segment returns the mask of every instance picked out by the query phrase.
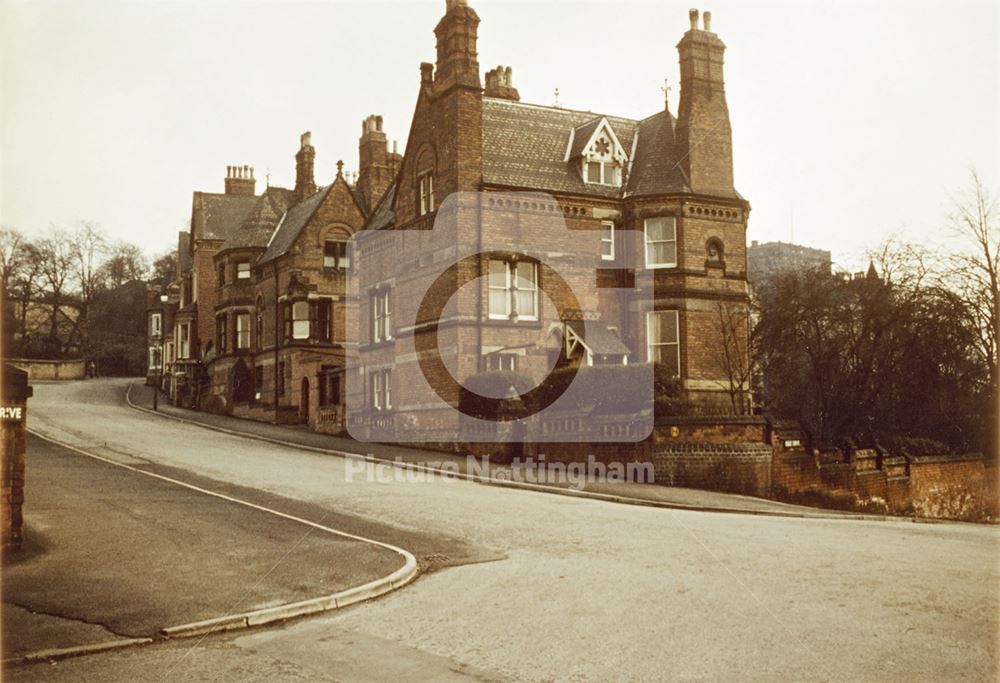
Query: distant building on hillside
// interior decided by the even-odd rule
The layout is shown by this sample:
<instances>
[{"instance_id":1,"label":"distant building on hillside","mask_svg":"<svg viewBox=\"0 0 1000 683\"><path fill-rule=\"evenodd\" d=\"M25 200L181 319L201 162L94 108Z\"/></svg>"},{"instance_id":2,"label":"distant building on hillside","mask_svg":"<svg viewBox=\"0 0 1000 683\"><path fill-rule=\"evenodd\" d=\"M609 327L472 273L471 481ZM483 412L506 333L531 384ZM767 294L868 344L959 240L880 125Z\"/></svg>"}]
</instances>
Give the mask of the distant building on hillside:
<instances>
[{"instance_id":1,"label":"distant building on hillside","mask_svg":"<svg viewBox=\"0 0 1000 683\"><path fill-rule=\"evenodd\" d=\"M761 244L754 239L747 251L748 280L752 286L757 286L761 281L778 274L788 272L820 269L828 273L832 270L831 251L822 250L784 242L770 242Z\"/></svg>"}]
</instances>

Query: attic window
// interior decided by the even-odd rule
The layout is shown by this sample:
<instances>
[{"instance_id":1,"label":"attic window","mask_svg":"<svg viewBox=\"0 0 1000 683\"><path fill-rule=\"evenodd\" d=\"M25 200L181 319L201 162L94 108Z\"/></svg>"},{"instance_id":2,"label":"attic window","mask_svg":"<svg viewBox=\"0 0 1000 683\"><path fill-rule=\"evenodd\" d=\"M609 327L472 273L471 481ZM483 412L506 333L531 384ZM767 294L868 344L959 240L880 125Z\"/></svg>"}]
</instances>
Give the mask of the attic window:
<instances>
[{"instance_id":1,"label":"attic window","mask_svg":"<svg viewBox=\"0 0 1000 683\"><path fill-rule=\"evenodd\" d=\"M620 187L622 183L622 169L626 161L626 155L610 124L606 119L601 121L594 131L593 135L580 148L581 173L584 183Z\"/></svg>"}]
</instances>

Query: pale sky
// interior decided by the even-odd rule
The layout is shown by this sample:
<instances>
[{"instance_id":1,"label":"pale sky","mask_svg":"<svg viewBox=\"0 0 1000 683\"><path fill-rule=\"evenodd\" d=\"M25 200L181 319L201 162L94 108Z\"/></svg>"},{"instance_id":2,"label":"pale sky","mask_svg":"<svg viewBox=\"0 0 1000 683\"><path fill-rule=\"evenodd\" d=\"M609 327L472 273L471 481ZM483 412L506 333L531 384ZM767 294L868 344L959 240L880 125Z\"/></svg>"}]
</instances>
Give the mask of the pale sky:
<instances>
[{"instance_id":1,"label":"pale sky","mask_svg":"<svg viewBox=\"0 0 1000 683\"><path fill-rule=\"evenodd\" d=\"M864 250L892 234L914 241L934 240L941 232L952 196L966 186L968 169L974 165L995 194L1000 194L1000 4L994 0L848 1L669 1L469 0L480 16L479 51L481 70L510 65L523 101L551 105L558 86L562 106L642 119L662 108L664 78L671 80L671 107L675 113L680 91L676 44L688 27L688 7L713 11L713 28L726 44L726 83L732 122L736 187L753 205L747 240L790 241L833 250L836 263L857 267ZM381 113L389 136L404 145L419 85L419 62L435 60L434 26L444 13L445 0L356 2L227 1L0 0L1 222L31 235L86 219L101 224L113 237L134 242L150 252L166 251L189 221L192 190L221 192L227 164L255 165L260 192L268 168L272 184L291 187L300 132L312 130L318 184L333 180L338 158L357 170L357 141L364 116Z\"/></svg>"}]
</instances>

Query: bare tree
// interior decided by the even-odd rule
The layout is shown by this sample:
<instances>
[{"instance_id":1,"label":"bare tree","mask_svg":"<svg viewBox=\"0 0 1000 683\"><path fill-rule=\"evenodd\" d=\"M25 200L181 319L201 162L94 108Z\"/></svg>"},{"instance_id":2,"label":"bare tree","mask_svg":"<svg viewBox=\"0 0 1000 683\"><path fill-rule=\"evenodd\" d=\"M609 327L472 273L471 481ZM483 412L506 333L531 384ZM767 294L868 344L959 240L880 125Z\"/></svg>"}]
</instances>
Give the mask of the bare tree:
<instances>
[{"instance_id":1,"label":"bare tree","mask_svg":"<svg viewBox=\"0 0 1000 683\"><path fill-rule=\"evenodd\" d=\"M49 337L54 340L59 338L60 315L65 318L66 314L62 309L67 297L74 262L72 241L64 231L54 228L50 236L38 242L37 247L41 277L45 285L49 308ZM75 324L75 319L70 319L71 324Z\"/></svg>"},{"instance_id":2,"label":"bare tree","mask_svg":"<svg viewBox=\"0 0 1000 683\"><path fill-rule=\"evenodd\" d=\"M997 345L1000 338L1000 230L996 224L995 201L984 187L977 173L973 169L969 191L956 201L956 211L951 217L952 228L967 249L954 256L949 278L965 302L970 325L977 333L977 350L990 370L991 385L996 389L998 384Z\"/></svg>"},{"instance_id":3,"label":"bare tree","mask_svg":"<svg viewBox=\"0 0 1000 683\"><path fill-rule=\"evenodd\" d=\"M105 283L110 289L115 289L131 281L143 279L147 271L147 261L145 256L137 246L129 243L119 242L110 247L109 256L102 267L102 272Z\"/></svg>"},{"instance_id":4,"label":"bare tree","mask_svg":"<svg viewBox=\"0 0 1000 683\"><path fill-rule=\"evenodd\" d=\"M998 365L998 344L1000 340L1000 228L997 224L995 200L985 188L977 172L973 169L970 173L970 186L955 202L955 213L950 217L951 227L965 249L952 256L950 272L946 276L946 280L962 299L966 324L973 334L975 351L988 369L988 381L987 396L990 403L989 414L993 422L992 443L988 446L995 454L1000 448L1000 436L995 432L1000 418L1000 369Z\"/></svg>"},{"instance_id":5,"label":"bare tree","mask_svg":"<svg viewBox=\"0 0 1000 683\"><path fill-rule=\"evenodd\" d=\"M11 298L11 286L26 263L24 251L26 245L24 237L18 230L11 228L1 228L0 233L0 291L5 299Z\"/></svg>"},{"instance_id":6,"label":"bare tree","mask_svg":"<svg viewBox=\"0 0 1000 683\"><path fill-rule=\"evenodd\" d=\"M102 270L103 260L108 250L108 244L99 226L83 220L74 232L69 235L72 264L72 273L76 286L84 305L88 303L103 284L103 275Z\"/></svg>"},{"instance_id":7,"label":"bare tree","mask_svg":"<svg viewBox=\"0 0 1000 683\"><path fill-rule=\"evenodd\" d=\"M749 394L753 370L751 353L752 335L750 312L746 304L736 304L719 302L716 307L715 329L717 337L713 345L713 360L716 367L725 376L733 414L744 414L748 411L747 398Z\"/></svg>"}]
</instances>

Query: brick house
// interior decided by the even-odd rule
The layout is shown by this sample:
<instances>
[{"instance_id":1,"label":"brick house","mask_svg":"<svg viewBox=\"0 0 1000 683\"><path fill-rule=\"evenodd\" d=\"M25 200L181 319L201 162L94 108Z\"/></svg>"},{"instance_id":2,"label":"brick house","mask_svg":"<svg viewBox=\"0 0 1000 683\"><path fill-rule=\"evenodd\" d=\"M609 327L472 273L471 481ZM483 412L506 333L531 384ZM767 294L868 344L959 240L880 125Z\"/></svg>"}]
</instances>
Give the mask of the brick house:
<instances>
[{"instance_id":1,"label":"brick house","mask_svg":"<svg viewBox=\"0 0 1000 683\"><path fill-rule=\"evenodd\" d=\"M724 44L712 30L710 13L690 12L690 28L680 40L681 94L677 117L667 107L642 120L521 102L510 68L496 67L481 80L476 48L480 18L465 1L449 0L436 29L437 63L421 63L416 105L404 156L389 151L380 116L362 123L359 178L350 183L341 171L329 185L318 189L313 176L314 149L307 132L296 155L296 188L269 187L257 196L252 167L228 167L224 193L194 192L190 235L180 243L177 311L173 315L172 392L179 403L269 420L304 423L323 431L342 431L347 385L345 378L346 274L351 256L346 242L359 231L368 236L366 258L401 253L396 233L431 227L452 198L456 213L473 212L484 234L507 235L512 257L488 258L470 266L479 313L449 329L437 344L458 349L451 371L460 379L484 370L524 370L551 357L553 345L585 364L659 362L679 377L690 399L716 409L728 403L732 381L719 361L719 307L747 311L746 227L750 205L733 187L731 134L723 80ZM419 289L380 276L381 269L358 273L362 289L378 293L379 307L359 310L363 395L356 398L369 408L366 422L390 419L400 410L419 410L419 397L407 396L413 363L399 360L401 330L394 328L393 312L415 304L406 297ZM576 247L592 257L567 283L575 299L545 286L555 278L542 258L517 259L518 231L537 240L554 216L578 237ZM639 274L651 276L653 294L643 306L613 297L606 290ZM508 197L525 191L538 195L534 208L518 211L518 230L511 229ZM461 204L467 192L497 197L472 207ZM592 329L585 341L579 327L584 319Z\"/></svg>"},{"instance_id":2,"label":"brick house","mask_svg":"<svg viewBox=\"0 0 1000 683\"><path fill-rule=\"evenodd\" d=\"M399 173L366 226L360 249L371 269L359 264L360 292L374 293L372 304L359 307L359 369L364 376L351 399L368 407L351 433L374 438L402 412L408 424L419 424L425 407L424 425L445 437L455 429L415 391L422 324L403 329L399 320L411 320L425 286L418 273L407 279L392 276L392 263L420 241L420 248L446 257L450 245L433 243L433 238L399 237L398 231L429 231L445 210L451 222L471 213L479 237L507 235L512 255L484 257L468 266L472 275L455 274L455 285L477 278L478 288L468 294L472 312L434 324L435 343L445 357L437 371L460 380L482 370L521 369L546 356L532 330L555 331L568 351L581 318L594 322L589 344L579 344L580 362L662 363L681 379L689 399L715 411L728 405L733 378L720 361L720 307L741 315L735 352L746 353L747 277L746 228L750 205L733 186L731 133L723 79L724 44L711 29L711 15L690 11L690 28L680 40L681 97L676 119L667 107L641 120L520 102L510 67L491 69L481 83L476 44L480 18L463 0L448 0L445 15L436 26L437 60L421 65L417 102ZM557 288L544 286L554 278L544 259L523 254L529 243L542 254L539 237L553 212L579 237L577 248L590 251L598 275L570 284L577 297L572 315ZM640 272L652 274L654 294L646 308L601 295L602 287ZM533 192L538 199L519 203L514 193ZM439 396L454 406L459 395Z\"/></svg>"},{"instance_id":3,"label":"brick house","mask_svg":"<svg viewBox=\"0 0 1000 683\"><path fill-rule=\"evenodd\" d=\"M256 196L253 168L246 166L228 166L224 193L194 192L190 236L182 232L179 244L178 302L172 317L171 395L178 404L261 419L309 425L318 430L340 431L338 420L342 420L343 326L343 299L348 261L347 241L364 223L370 210L393 178L400 156L389 151L380 116L365 119L360 142L361 171L355 182L349 183L338 161L338 175L329 185L318 187L314 178L315 151L309 133L302 134L296 158L296 188L269 187Z\"/></svg>"}]
</instances>

